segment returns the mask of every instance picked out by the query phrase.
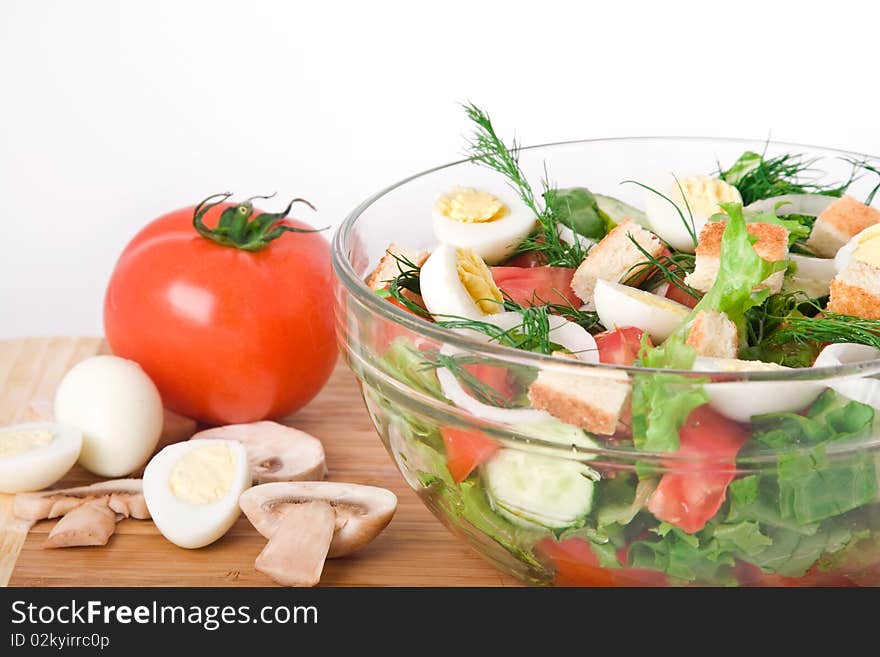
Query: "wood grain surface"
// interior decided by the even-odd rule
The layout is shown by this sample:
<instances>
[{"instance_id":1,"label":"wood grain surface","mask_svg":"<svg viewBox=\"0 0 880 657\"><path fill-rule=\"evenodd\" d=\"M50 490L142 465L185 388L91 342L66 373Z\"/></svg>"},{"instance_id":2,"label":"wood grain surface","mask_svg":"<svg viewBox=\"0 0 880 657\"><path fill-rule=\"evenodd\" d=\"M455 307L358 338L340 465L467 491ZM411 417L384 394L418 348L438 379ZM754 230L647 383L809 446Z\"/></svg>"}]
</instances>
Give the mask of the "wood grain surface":
<instances>
[{"instance_id":1,"label":"wood grain surface","mask_svg":"<svg viewBox=\"0 0 880 657\"><path fill-rule=\"evenodd\" d=\"M517 585L515 580L497 571L442 526L406 485L380 441L369 420L354 377L340 361L327 387L305 408L285 421L320 438L325 447L331 479L387 487L398 495L399 505L395 518L383 534L359 554L328 561L320 585L365 586L494 586ZM275 583L253 569L254 560L266 542L243 516L223 539L201 550L183 550L166 541L150 521L123 520L106 547L44 550L40 547L55 521L40 522L29 530L11 515L11 496L0 495L0 585L27 586L269 586ZM107 349L99 338L36 338L0 341L0 426L31 420L45 414L61 376L76 362ZM71 486L98 480L77 466L57 486Z\"/></svg>"}]
</instances>

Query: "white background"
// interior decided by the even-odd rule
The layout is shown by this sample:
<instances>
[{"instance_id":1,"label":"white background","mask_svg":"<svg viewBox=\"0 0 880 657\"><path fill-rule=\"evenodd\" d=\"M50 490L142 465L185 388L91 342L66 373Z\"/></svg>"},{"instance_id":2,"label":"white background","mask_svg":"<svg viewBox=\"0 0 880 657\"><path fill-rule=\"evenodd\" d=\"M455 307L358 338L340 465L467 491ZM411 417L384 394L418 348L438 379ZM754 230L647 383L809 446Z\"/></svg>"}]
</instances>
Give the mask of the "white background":
<instances>
[{"instance_id":1,"label":"white background","mask_svg":"<svg viewBox=\"0 0 880 657\"><path fill-rule=\"evenodd\" d=\"M374 191L413 172L459 157L467 125L456 103L469 99L490 110L502 135L517 134L525 144L589 137L654 134L772 137L880 154L880 101L877 78L880 8L870 2L487 2L448 0L437 2L145 2L0 0L0 329L0 336L100 334L103 290L119 251L142 225L160 214L226 188L247 195L277 190L280 196L303 195L320 207L318 216L300 215L318 225L336 225L353 206Z\"/></svg>"}]
</instances>

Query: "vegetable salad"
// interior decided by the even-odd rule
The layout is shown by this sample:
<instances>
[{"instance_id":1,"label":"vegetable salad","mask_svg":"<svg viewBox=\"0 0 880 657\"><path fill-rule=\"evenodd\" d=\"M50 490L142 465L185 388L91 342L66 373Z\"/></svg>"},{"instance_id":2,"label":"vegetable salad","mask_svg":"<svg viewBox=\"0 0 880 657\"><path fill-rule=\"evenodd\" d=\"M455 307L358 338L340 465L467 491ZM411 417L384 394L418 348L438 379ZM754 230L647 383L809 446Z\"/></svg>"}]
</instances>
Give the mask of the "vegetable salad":
<instances>
[{"instance_id":1,"label":"vegetable salad","mask_svg":"<svg viewBox=\"0 0 880 657\"><path fill-rule=\"evenodd\" d=\"M880 582L880 491L875 442L880 381L797 375L818 368L880 359L880 221L873 196L857 200L846 194L854 179L878 173L870 162L853 161L850 180L828 181L815 174L816 164L794 153L775 157L747 151L736 162L697 174L627 182L645 193L641 208L584 187L532 189L519 167L516 149L505 146L482 109L465 108L476 129L468 151L474 162L500 173L498 189L454 188L436 198L431 219L437 243L424 250L392 244L368 283L381 297L428 322L479 341L557 358L547 369L465 354L448 344L436 349L410 334L381 336L381 368L392 378L474 420L465 427L399 406L377 389L367 391L368 404L407 480L450 525L490 543L525 577L540 583L607 585L859 584ZM578 363L618 366L583 368Z\"/></svg>"}]
</instances>

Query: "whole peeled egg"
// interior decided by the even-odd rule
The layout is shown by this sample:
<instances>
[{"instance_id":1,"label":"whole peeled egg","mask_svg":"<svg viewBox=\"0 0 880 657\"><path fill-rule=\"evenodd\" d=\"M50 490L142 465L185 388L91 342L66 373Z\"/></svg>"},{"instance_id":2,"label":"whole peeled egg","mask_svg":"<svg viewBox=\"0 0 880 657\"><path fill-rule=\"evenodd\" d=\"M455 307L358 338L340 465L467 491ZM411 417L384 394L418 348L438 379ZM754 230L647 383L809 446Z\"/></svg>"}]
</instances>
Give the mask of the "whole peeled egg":
<instances>
[{"instance_id":1,"label":"whole peeled egg","mask_svg":"<svg viewBox=\"0 0 880 657\"><path fill-rule=\"evenodd\" d=\"M436 198L432 214L432 223L435 236L439 242L473 250L478 255L488 264L493 265L504 261L514 253L519 245L535 228L536 218L524 203L509 192L494 193L470 187L458 187Z\"/></svg>"},{"instance_id":2,"label":"whole peeled egg","mask_svg":"<svg viewBox=\"0 0 880 657\"><path fill-rule=\"evenodd\" d=\"M106 477L121 477L138 469L147 461L157 445L163 427L163 407L157 387L136 362L110 355L100 355L85 360L77 364L64 376L55 394L54 411L57 422L75 427L82 432L82 448L79 458L80 464L93 473Z\"/></svg>"}]
</instances>

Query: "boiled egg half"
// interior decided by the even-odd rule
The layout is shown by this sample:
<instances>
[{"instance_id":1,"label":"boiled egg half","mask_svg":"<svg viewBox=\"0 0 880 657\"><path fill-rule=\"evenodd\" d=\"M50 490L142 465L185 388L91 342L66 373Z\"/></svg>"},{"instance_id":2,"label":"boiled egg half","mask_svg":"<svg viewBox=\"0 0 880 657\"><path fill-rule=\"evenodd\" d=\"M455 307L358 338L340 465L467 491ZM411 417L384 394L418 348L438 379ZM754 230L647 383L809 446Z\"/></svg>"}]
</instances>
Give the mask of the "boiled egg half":
<instances>
[{"instance_id":1,"label":"boiled egg half","mask_svg":"<svg viewBox=\"0 0 880 657\"><path fill-rule=\"evenodd\" d=\"M711 405L723 415L738 422L749 422L753 416L767 413L796 412L805 408L816 399L825 387L821 382L790 380L732 380L706 384L705 389ZM752 372L756 373L777 372L781 373L793 369L772 363L721 358L697 357L693 367L695 371L738 373Z\"/></svg>"},{"instance_id":2,"label":"boiled egg half","mask_svg":"<svg viewBox=\"0 0 880 657\"><path fill-rule=\"evenodd\" d=\"M421 295L428 311L434 316L452 316L476 319L502 311L503 297L492 276L490 269L479 255L471 249L448 244L441 244L429 257L421 267L420 278Z\"/></svg>"},{"instance_id":3,"label":"boiled egg half","mask_svg":"<svg viewBox=\"0 0 880 657\"><path fill-rule=\"evenodd\" d=\"M625 327L636 327L649 334L656 345L663 341L680 326L690 312L690 308L661 296L632 287L599 279L596 284L594 292L594 302L596 311L603 326L609 330Z\"/></svg>"},{"instance_id":4,"label":"boiled egg half","mask_svg":"<svg viewBox=\"0 0 880 657\"><path fill-rule=\"evenodd\" d=\"M437 198L433 207L432 218L433 231L439 242L471 249L487 263L496 265L508 258L535 227L536 219L533 213L520 201L508 192L500 195L471 187L458 187Z\"/></svg>"},{"instance_id":5,"label":"boiled egg half","mask_svg":"<svg viewBox=\"0 0 880 657\"><path fill-rule=\"evenodd\" d=\"M251 484L251 475L244 446L240 442L217 439L205 439L172 444L156 454L146 467L143 478L143 494L154 523L165 538L183 548L201 548L221 538L235 522L240 512L238 501L240 496Z\"/></svg>"},{"instance_id":6,"label":"boiled egg half","mask_svg":"<svg viewBox=\"0 0 880 657\"><path fill-rule=\"evenodd\" d=\"M663 194L667 199L651 190L645 189L645 208L650 228L662 239L679 251L694 253L695 249L694 239L688 229L692 222L694 236L699 237L700 232L711 216L722 211L720 204L728 202L742 202L741 195L735 187L720 179L702 175L690 176L676 179L672 174L651 187Z\"/></svg>"},{"instance_id":7,"label":"boiled egg half","mask_svg":"<svg viewBox=\"0 0 880 657\"><path fill-rule=\"evenodd\" d=\"M76 462L79 456L82 444L82 435L79 430L71 426L47 423L26 423L0 429L0 493L14 493L40 490L49 486L61 479Z\"/></svg>"},{"instance_id":8,"label":"boiled egg half","mask_svg":"<svg viewBox=\"0 0 880 657\"><path fill-rule=\"evenodd\" d=\"M835 268L838 272L843 270L854 260L876 268L880 266L880 224L876 224L863 230L850 239L844 246L839 249L834 259Z\"/></svg>"}]
</instances>

